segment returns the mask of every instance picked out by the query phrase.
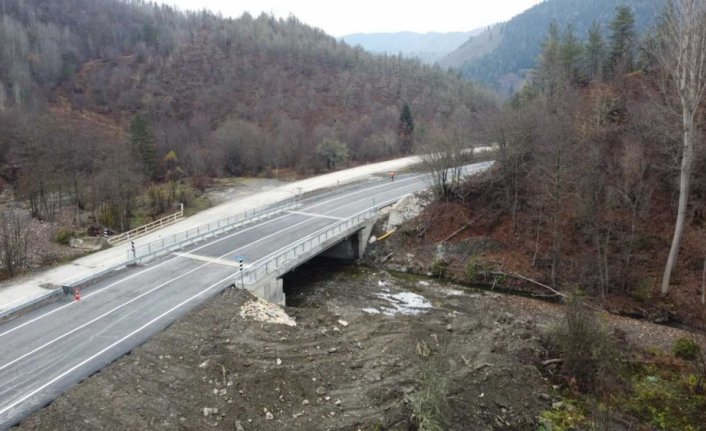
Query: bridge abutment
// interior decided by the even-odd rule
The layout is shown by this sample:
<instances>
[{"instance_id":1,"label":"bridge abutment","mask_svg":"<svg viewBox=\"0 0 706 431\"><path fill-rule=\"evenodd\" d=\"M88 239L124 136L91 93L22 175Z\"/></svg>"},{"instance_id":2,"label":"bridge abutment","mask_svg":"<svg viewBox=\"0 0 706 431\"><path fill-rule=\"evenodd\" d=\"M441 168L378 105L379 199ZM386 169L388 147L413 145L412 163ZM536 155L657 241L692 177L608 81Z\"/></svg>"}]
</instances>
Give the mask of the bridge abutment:
<instances>
[{"instance_id":1,"label":"bridge abutment","mask_svg":"<svg viewBox=\"0 0 706 431\"><path fill-rule=\"evenodd\" d=\"M356 260L361 258L364 254L374 225L376 220L372 220L360 229L328 249L321 253L321 256L337 259L348 260Z\"/></svg>"},{"instance_id":2,"label":"bridge abutment","mask_svg":"<svg viewBox=\"0 0 706 431\"><path fill-rule=\"evenodd\" d=\"M285 305L285 296L283 288L283 279L276 277L269 277L259 281L253 285L248 285L246 290L259 297L275 304L283 306Z\"/></svg>"}]
</instances>

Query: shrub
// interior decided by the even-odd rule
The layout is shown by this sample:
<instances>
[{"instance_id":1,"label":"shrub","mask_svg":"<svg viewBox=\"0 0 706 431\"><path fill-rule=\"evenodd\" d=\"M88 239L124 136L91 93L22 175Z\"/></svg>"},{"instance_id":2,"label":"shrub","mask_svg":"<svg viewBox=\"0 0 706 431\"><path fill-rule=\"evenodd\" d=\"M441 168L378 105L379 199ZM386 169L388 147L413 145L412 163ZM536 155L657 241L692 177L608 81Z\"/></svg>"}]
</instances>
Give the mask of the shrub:
<instances>
[{"instance_id":1,"label":"shrub","mask_svg":"<svg viewBox=\"0 0 706 431\"><path fill-rule=\"evenodd\" d=\"M689 388L689 377L684 377L674 374L667 374L660 376L660 371L651 368L646 375L636 376L633 382L633 393L626 399L624 404L628 411L647 422L658 430L681 430L688 431L703 430L703 412L706 407L706 398L702 395L694 395Z\"/></svg>"},{"instance_id":2,"label":"shrub","mask_svg":"<svg viewBox=\"0 0 706 431\"><path fill-rule=\"evenodd\" d=\"M539 420L540 422L539 431L568 431L577 429L586 423L586 416L583 411L567 400L564 400L561 405L545 411L540 414Z\"/></svg>"},{"instance_id":3,"label":"shrub","mask_svg":"<svg viewBox=\"0 0 706 431\"><path fill-rule=\"evenodd\" d=\"M700 347L694 339L688 338L679 338L675 343L673 350L674 356L685 360L690 361L696 373L696 381L693 386L696 393L700 394L704 394L704 382L706 379L706 360Z\"/></svg>"},{"instance_id":4,"label":"shrub","mask_svg":"<svg viewBox=\"0 0 706 431\"><path fill-rule=\"evenodd\" d=\"M604 390L607 383L618 379L618 374L615 365L617 357L617 350L609 333L603 328L594 312L588 308L578 296L573 295L568 298L565 310L564 324L556 331L554 340L563 357L563 372L574 379L581 390Z\"/></svg>"},{"instance_id":5,"label":"shrub","mask_svg":"<svg viewBox=\"0 0 706 431\"><path fill-rule=\"evenodd\" d=\"M431 267L431 271L432 275L439 278L444 276L445 273L448 266L448 262L446 262L443 258L437 257L433 261Z\"/></svg>"},{"instance_id":6,"label":"shrub","mask_svg":"<svg viewBox=\"0 0 706 431\"><path fill-rule=\"evenodd\" d=\"M447 393L447 382L437 365L431 359L427 359L420 367L419 371L418 380L420 384L420 388L410 397L410 403L412 410L412 419L417 426L418 431L442 431L446 429L444 422L446 391Z\"/></svg>"},{"instance_id":7,"label":"shrub","mask_svg":"<svg viewBox=\"0 0 706 431\"><path fill-rule=\"evenodd\" d=\"M74 233L73 230L66 228L61 228L56 232L55 237L55 241L60 244L67 245L68 245L72 237L74 237Z\"/></svg>"},{"instance_id":8,"label":"shrub","mask_svg":"<svg viewBox=\"0 0 706 431\"><path fill-rule=\"evenodd\" d=\"M468 282L474 282L478 280L479 274L479 266L477 260L472 258L467 261L466 266L466 277Z\"/></svg>"},{"instance_id":9,"label":"shrub","mask_svg":"<svg viewBox=\"0 0 706 431\"><path fill-rule=\"evenodd\" d=\"M673 353L675 357L685 360L692 361L696 360L700 354L700 348L696 341L690 338L679 338L675 343L673 349Z\"/></svg>"}]
</instances>

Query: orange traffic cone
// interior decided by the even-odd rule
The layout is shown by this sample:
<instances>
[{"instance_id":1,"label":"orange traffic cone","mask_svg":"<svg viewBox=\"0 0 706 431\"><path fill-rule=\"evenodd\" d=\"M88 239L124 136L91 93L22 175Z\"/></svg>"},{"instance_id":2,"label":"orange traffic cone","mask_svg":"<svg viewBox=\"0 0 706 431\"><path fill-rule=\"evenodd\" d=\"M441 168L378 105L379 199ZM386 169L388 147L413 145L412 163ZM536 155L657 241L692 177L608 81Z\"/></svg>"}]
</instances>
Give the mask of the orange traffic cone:
<instances>
[{"instance_id":1,"label":"orange traffic cone","mask_svg":"<svg viewBox=\"0 0 706 431\"><path fill-rule=\"evenodd\" d=\"M81 297L80 289L78 288L74 288L74 300L76 301L80 301Z\"/></svg>"}]
</instances>

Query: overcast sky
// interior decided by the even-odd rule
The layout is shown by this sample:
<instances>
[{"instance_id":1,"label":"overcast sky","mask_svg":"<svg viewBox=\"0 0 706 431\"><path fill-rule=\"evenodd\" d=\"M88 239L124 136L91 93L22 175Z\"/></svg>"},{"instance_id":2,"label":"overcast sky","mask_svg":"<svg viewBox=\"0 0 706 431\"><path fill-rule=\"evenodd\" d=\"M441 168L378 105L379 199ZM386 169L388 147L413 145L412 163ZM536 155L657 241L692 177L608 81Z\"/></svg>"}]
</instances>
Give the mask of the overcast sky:
<instances>
[{"instance_id":1,"label":"overcast sky","mask_svg":"<svg viewBox=\"0 0 706 431\"><path fill-rule=\"evenodd\" d=\"M197 10L208 9L230 17L239 17L245 10L256 16L262 12L271 13L278 17L287 17L291 14L307 24L317 27L334 36L341 36L352 33L391 32L403 31L426 32L434 31L439 32L468 31L498 22L505 21L543 0L433 0L429 1L407 0L229 0L158 0L159 2L174 5L183 10Z\"/></svg>"}]
</instances>

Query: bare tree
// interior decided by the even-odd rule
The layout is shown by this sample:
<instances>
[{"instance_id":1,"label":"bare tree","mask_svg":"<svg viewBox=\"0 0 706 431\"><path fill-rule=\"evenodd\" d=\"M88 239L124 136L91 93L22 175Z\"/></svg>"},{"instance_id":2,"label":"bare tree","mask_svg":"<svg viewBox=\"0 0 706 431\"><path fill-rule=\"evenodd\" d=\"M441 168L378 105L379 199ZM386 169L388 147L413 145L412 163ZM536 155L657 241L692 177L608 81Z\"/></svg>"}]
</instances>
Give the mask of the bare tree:
<instances>
[{"instance_id":1,"label":"bare tree","mask_svg":"<svg viewBox=\"0 0 706 431\"><path fill-rule=\"evenodd\" d=\"M431 188L436 198L440 200L449 200L457 196L463 172L463 166L471 161L473 154L472 149L467 148L459 134L455 133L448 134L441 133L437 136L432 138L423 156L421 156L422 166L431 174Z\"/></svg>"},{"instance_id":2,"label":"bare tree","mask_svg":"<svg viewBox=\"0 0 706 431\"><path fill-rule=\"evenodd\" d=\"M15 210L11 209L0 214L0 256L2 265L9 276L12 277L22 271L28 264L29 231L22 218Z\"/></svg>"},{"instance_id":3,"label":"bare tree","mask_svg":"<svg viewBox=\"0 0 706 431\"><path fill-rule=\"evenodd\" d=\"M502 184L505 197L505 205L511 216L513 233L517 231L517 213L527 173L529 162L532 156L533 135L535 131L532 122L534 118L530 116L528 108L521 110L508 110L500 116L493 132L493 137L497 143L496 162Z\"/></svg>"},{"instance_id":4,"label":"bare tree","mask_svg":"<svg viewBox=\"0 0 706 431\"><path fill-rule=\"evenodd\" d=\"M655 48L655 57L661 65L671 84L678 94L681 106L682 126L682 156L680 172L679 199L675 230L661 285L661 292L663 296L668 294L671 274L675 267L683 235L694 155L694 147L696 140L696 126L695 121L696 113L702 101L706 87L706 0L670 0L668 4L660 30L660 39Z\"/></svg>"}]
</instances>

